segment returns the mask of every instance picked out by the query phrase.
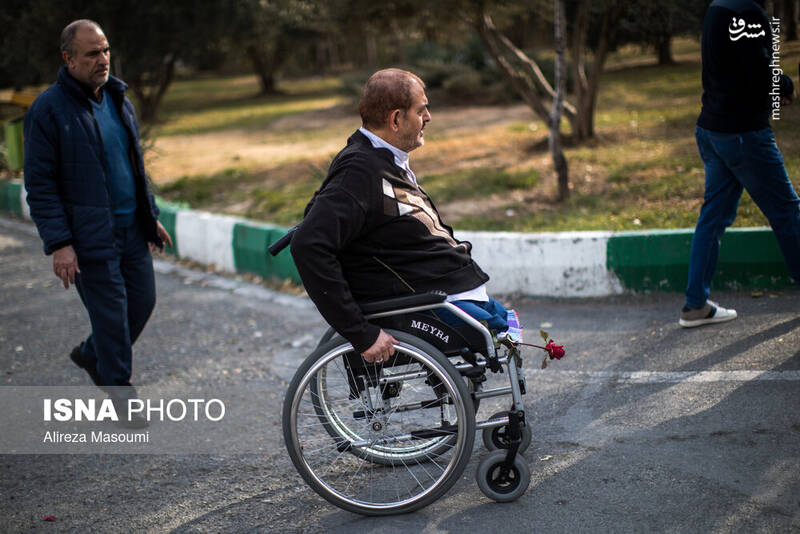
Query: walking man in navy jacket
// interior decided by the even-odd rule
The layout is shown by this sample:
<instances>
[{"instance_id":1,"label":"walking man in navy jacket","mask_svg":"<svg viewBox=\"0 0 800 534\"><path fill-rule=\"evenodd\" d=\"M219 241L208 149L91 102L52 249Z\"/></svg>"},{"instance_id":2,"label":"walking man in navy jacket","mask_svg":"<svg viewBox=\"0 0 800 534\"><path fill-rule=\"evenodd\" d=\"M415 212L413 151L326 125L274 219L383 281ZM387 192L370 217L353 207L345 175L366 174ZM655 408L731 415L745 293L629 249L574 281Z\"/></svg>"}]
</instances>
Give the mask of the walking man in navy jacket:
<instances>
[{"instance_id":1,"label":"walking man in navy jacket","mask_svg":"<svg viewBox=\"0 0 800 534\"><path fill-rule=\"evenodd\" d=\"M127 84L110 75L110 46L99 24L88 20L77 20L66 26L61 35L61 50L65 65L59 70L57 82L39 96L25 117L25 184L30 211L43 241L45 254L53 255L53 271L67 289L74 283L90 317L91 334L69 354L74 363L85 370L96 385L106 388L116 401L136 396L130 381L132 368L132 345L143 329L155 305L155 285L152 259L148 245L159 248L172 245L171 238L157 218L158 210L146 179L134 108L125 95ZM144 419L125 419L117 410L123 424L134 427L147 426Z\"/></svg>"}]
</instances>

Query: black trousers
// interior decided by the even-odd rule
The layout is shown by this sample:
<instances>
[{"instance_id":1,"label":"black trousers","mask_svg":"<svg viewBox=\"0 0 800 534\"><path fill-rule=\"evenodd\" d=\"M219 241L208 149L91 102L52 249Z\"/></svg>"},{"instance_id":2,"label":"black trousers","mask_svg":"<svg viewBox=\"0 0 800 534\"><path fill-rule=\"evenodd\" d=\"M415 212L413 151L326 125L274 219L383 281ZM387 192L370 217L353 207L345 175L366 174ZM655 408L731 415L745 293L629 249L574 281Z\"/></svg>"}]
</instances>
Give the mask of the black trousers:
<instances>
[{"instance_id":1,"label":"black trousers","mask_svg":"<svg viewBox=\"0 0 800 534\"><path fill-rule=\"evenodd\" d=\"M102 386L130 386L132 367L132 346L142 331L153 310L156 300L154 272L150 250L137 222L126 228L115 228L115 257L111 260L95 262L79 262L80 273L76 277L76 286L81 299L89 314L92 331L81 347L84 360L88 365L95 365Z\"/></svg>"}]
</instances>

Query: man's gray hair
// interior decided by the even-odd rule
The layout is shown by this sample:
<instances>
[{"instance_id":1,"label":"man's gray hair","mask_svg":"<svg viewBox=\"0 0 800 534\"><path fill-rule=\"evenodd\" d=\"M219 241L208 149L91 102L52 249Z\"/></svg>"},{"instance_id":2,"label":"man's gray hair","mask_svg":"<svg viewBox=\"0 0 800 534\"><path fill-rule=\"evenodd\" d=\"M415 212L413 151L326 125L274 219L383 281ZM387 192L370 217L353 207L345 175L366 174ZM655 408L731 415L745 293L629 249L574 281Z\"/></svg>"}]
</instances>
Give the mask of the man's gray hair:
<instances>
[{"instance_id":1,"label":"man's gray hair","mask_svg":"<svg viewBox=\"0 0 800 534\"><path fill-rule=\"evenodd\" d=\"M74 50L73 43L76 32L81 28L86 26L96 28L101 31L102 30L98 23L88 19L79 19L70 23L62 30L61 37L61 52L67 52L70 56L74 56Z\"/></svg>"}]
</instances>

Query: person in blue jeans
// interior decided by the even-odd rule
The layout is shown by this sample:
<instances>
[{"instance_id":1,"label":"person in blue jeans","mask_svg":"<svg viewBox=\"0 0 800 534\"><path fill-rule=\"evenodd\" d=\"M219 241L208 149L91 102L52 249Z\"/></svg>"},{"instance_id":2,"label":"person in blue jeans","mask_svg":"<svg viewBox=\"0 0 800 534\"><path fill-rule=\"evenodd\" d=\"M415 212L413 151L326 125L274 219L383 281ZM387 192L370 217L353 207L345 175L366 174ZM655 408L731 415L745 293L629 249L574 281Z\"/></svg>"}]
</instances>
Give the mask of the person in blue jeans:
<instances>
[{"instance_id":1,"label":"person in blue jeans","mask_svg":"<svg viewBox=\"0 0 800 534\"><path fill-rule=\"evenodd\" d=\"M800 200L792 185L769 123L770 114L794 101L794 86L787 75L773 76L773 29L760 1L752 0L715 0L709 7L704 19L702 35L702 70L703 86L702 109L697 122L696 139L705 170L705 187L704 200L692 241L685 304L680 314L679 324L686 328L732 320L738 316L735 310L723 308L708 298L717 262L722 234L735 220L740 197L745 188L769 221L791 275L800 284Z\"/></svg>"}]
</instances>

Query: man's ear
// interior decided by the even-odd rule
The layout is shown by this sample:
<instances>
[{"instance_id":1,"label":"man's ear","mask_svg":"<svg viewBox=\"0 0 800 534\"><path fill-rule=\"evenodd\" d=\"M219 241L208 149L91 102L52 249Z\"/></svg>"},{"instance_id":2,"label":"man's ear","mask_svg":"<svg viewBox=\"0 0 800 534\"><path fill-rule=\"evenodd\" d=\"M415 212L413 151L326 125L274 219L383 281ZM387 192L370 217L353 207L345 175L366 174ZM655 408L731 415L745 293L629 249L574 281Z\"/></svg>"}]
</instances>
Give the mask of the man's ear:
<instances>
[{"instance_id":1,"label":"man's ear","mask_svg":"<svg viewBox=\"0 0 800 534\"><path fill-rule=\"evenodd\" d=\"M389 116L389 126L392 131L397 131L399 128L399 116L402 110L396 109L391 112Z\"/></svg>"},{"instance_id":2,"label":"man's ear","mask_svg":"<svg viewBox=\"0 0 800 534\"><path fill-rule=\"evenodd\" d=\"M67 51L62 51L62 58L67 66L69 66L71 57Z\"/></svg>"}]
</instances>

